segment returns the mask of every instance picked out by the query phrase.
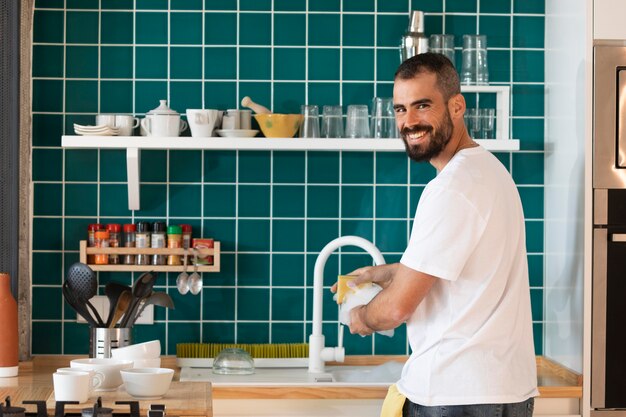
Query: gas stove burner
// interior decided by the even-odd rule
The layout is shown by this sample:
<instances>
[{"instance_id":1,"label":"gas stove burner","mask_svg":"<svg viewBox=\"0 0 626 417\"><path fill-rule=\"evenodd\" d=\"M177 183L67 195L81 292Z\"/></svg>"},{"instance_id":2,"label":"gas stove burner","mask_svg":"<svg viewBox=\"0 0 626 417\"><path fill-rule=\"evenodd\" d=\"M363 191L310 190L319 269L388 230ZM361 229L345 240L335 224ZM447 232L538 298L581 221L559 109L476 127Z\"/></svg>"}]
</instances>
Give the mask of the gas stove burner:
<instances>
[{"instance_id":1,"label":"gas stove burner","mask_svg":"<svg viewBox=\"0 0 626 417\"><path fill-rule=\"evenodd\" d=\"M99 397L93 406L82 409L81 412L76 411L66 412L65 407L68 404L80 404L75 401L56 401L55 407L54 417L140 417L140 407L138 401L116 401L115 405L129 405L129 412L113 412L113 408L103 407L101 397ZM46 401L23 401L23 405L36 405L37 412L26 412L24 407L17 407L12 405L10 396L5 398L4 403L0 402L0 417L52 417L48 415ZM153 417L165 417L165 405L154 404L149 407L148 416Z\"/></svg>"}]
</instances>

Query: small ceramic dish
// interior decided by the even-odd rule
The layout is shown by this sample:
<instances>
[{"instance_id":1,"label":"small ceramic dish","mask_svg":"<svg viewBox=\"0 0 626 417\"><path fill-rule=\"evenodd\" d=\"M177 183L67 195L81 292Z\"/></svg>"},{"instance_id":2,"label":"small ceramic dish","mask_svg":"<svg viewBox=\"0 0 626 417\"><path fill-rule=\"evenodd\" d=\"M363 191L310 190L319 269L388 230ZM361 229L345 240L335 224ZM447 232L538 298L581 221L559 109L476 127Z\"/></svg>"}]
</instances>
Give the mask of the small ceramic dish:
<instances>
[{"instance_id":1,"label":"small ceramic dish","mask_svg":"<svg viewBox=\"0 0 626 417\"><path fill-rule=\"evenodd\" d=\"M260 131L252 129L219 129L215 131L219 136L226 137L254 137Z\"/></svg>"}]
</instances>

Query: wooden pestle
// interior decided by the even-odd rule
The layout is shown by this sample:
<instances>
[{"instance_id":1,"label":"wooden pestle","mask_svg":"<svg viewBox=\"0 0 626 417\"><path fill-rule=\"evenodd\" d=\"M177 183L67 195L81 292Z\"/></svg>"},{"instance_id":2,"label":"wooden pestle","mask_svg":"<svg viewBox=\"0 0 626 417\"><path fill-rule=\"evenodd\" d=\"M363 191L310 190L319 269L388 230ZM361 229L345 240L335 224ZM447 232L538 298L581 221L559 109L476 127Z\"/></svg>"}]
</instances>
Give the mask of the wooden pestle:
<instances>
[{"instance_id":1,"label":"wooden pestle","mask_svg":"<svg viewBox=\"0 0 626 417\"><path fill-rule=\"evenodd\" d=\"M250 99L251 98L247 96L242 99L241 104L244 108L245 107L252 109L255 113L260 114L270 114L271 112L270 110L265 107L254 102Z\"/></svg>"}]
</instances>

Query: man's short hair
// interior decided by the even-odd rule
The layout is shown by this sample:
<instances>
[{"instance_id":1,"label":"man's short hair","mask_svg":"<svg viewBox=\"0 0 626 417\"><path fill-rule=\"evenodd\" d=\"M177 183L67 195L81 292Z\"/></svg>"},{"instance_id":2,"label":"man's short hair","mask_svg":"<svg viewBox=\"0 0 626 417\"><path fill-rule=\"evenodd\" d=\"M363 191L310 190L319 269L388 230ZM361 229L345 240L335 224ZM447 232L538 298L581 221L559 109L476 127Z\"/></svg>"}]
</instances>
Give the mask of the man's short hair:
<instances>
[{"instance_id":1,"label":"man's short hair","mask_svg":"<svg viewBox=\"0 0 626 417\"><path fill-rule=\"evenodd\" d=\"M434 73L437 77L437 85L442 93L446 101L456 94L460 94L460 83L458 73L450 60L442 54L436 53L423 53L414 56L404 61L398 68L393 79L407 80L411 79L422 73Z\"/></svg>"}]
</instances>

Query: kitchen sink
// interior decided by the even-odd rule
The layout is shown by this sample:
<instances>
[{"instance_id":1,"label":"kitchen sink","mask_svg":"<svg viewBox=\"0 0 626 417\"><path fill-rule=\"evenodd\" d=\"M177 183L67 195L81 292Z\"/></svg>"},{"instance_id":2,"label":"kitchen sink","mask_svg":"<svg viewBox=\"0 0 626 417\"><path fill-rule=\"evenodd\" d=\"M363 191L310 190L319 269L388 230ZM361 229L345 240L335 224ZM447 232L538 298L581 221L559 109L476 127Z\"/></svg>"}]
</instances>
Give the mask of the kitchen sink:
<instances>
[{"instance_id":1,"label":"kitchen sink","mask_svg":"<svg viewBox=\"0 0 626 417\"><path fill-rule=\"evenodd\" d=\"M254 374L248 375L226 375L214 374L211 368L197 368L185 367L181 368L180 381L211 382L214 387L239 386L324 386L328 385L335 386L381 386L386 387L399 380L403 364L393 361L377 366L327 366L324 373L309 373L307 368L256 368Z\"/></svg>"}]
</instances>

